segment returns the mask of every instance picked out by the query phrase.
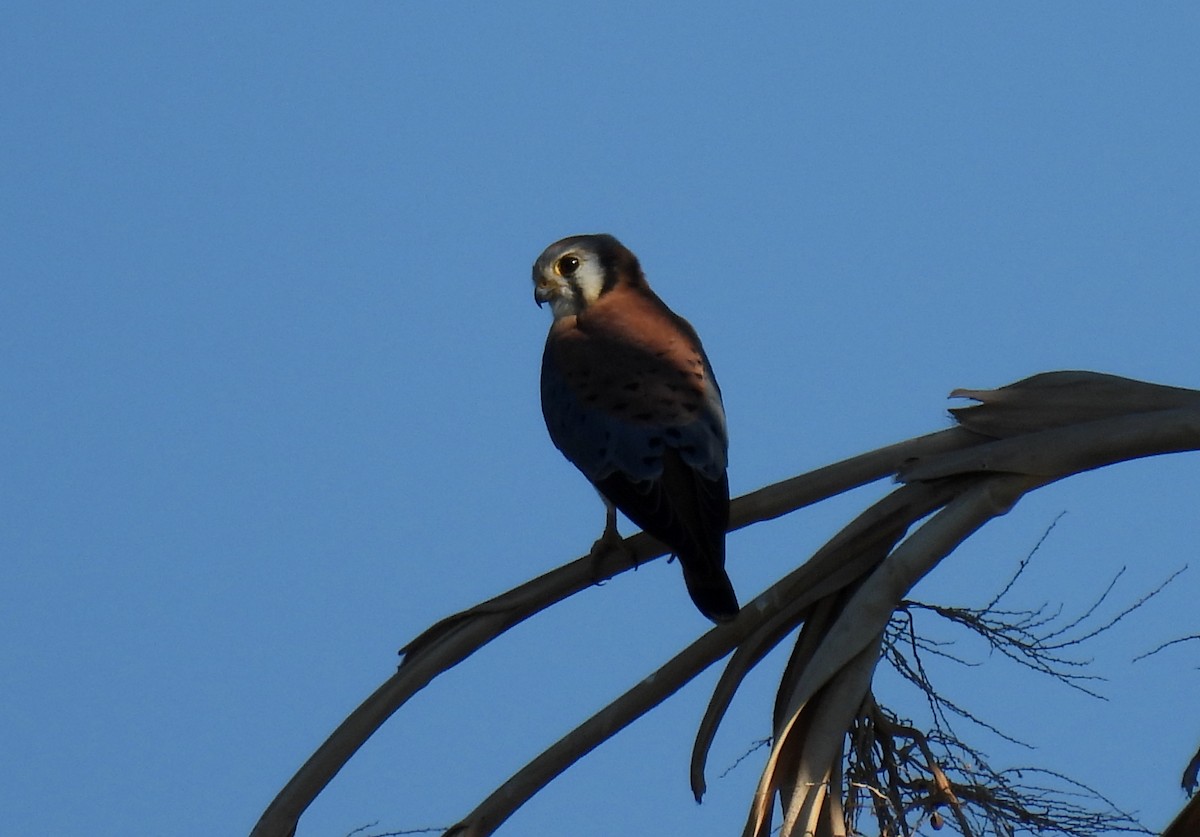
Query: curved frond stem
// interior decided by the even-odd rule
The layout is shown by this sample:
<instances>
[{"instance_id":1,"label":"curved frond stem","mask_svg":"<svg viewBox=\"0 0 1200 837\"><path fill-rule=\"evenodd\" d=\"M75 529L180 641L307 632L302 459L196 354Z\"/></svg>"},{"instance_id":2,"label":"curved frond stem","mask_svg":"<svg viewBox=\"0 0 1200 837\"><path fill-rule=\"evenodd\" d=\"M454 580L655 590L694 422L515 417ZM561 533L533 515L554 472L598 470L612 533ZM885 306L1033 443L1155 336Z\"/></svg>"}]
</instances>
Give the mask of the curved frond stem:
<instances>
[{"instance_id":1,"label":"curved frond stem","mask_svg":"<svg viewBox=\"0 0 1200 837\"><path fill-rule=\"evenodd\" d=\"M840 789L819 802L804 789L841 785L841 762L827 758L838 712L821 697L844 687L859 695L862 659L871 657L866 683L877 659L878 639L906 591L984 522L1007 511L1025 492L1078 472L1144 456L1200 449L1200 392L1087 372L1044 373L996 390L957 390L982 403L952 411L960 426L877 449L780 482L736 499L731 510L731 530L778 517L861 485L894 475L904 484L861 514L806 562L745 605L738 619L707 632L651 675L551 747L506 782L455 829L461 834L488 835L531 795L577 759L678 690L708 666L736 649L714 692L692 750L691 777L697 798L704 792L704 762L720 722L746 674L798 626L804 624L776 704L777 734L756 798L754 822L768 822L773 798L784 787L785 837L795 828L834 836L843 832ZM251 837L292 836L301 814L375 730L425 686L511 628L572 595L664 554L663 546L642 533L626 539L621 550L577 559L431 626L404 647L400 668L353 712L311 756L266 809ZM891 799L892 788L871 790L878 806Z\"/></svg>"}]
</instances>

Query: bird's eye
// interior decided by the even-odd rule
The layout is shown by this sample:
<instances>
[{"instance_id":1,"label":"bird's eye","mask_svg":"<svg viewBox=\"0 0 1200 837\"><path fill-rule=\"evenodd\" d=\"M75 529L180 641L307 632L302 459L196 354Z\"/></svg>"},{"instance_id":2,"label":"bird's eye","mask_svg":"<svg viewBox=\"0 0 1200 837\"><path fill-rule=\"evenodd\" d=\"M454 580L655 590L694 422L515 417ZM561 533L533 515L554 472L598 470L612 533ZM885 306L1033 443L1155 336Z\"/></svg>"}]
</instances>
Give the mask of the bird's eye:
<instances>
[{"instance_id":1,"label":"bird's eye","mask_svg":"<svg viewBox=\"0 0 1200 837\"><path fill-rule=\"evenodd\" d=\"M573 255L566 255L557 260L555 264L555 270L561 277L570 277L577 271L580 265L580 259Z\"/></svg>"}]
</instances>

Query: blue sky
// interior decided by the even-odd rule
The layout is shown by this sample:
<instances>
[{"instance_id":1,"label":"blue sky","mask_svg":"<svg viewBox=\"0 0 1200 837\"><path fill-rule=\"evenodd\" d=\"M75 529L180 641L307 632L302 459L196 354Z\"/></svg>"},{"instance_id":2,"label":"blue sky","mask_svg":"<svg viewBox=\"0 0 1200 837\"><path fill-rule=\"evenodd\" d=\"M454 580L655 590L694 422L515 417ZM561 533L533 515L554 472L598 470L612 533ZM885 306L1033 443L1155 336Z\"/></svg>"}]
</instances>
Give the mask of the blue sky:
<instances>
[{"instance_id":1,"label":"blue sky","mask_svg":"<svg viewBox=\"0 0 1200 837\"><path fill-rule=\"evenodd\" d=\"M547 441L536 382L548 315L532 305L528 266L547 243L570 233L611 231L637 252L656 290L701 332L723 388L731 429L731 484L737 494L861 451L947 426L945 393L1001 385L1044 370L1083 368L1196 387L1200 208L1200 11L1184 4L616 4L574 11L552 3L44 4L16 1L0 12L0 429L3 433L0 532L0 821L8 834L245 834L272 796L333 727L395 667L395 650L431 622L581 554L600 530L603 512L591 489ZM704 630L673 566L659 561L538 616L437 681L371 740L301 821L301 836L450 825L532 756ZM1183 802L1177 778L1200 739L1195 645L1132 664L1134 655L1196 630L1199 566L1091 648L1105 702L996 664L946 674L950 694L1036 749L1020 749L964 728L998 764L1037 764L1078 777L1158 828ZM922 599L981 604L1063 511L1019 595L1083 610L1123 565L1117 598L1129 602L1196 557L1196 457L1185 455L1124 465L1041 490L983 532L921 585ZM771 656L734 706L714 750L705 805L691 802L685 760L715 669L564 776L511 820L505 833L641 833L729 834L740 828L763 754L716 778L766 733L779 658ZM744 601L799 562L885 487L877 486L730 537L730 573ZM920 706L886 677L879 697L911 715Z\"/></svg>"}]
</instances>

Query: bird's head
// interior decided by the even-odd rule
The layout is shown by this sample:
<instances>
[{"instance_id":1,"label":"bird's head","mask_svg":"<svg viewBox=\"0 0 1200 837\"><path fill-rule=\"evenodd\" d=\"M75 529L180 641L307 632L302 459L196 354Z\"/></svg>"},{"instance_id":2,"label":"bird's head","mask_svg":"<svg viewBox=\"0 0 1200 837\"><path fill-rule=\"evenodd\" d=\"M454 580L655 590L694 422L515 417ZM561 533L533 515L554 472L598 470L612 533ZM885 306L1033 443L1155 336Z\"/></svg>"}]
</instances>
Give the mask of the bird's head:
<instances>
[{"instance_id":1,"label":"bird's head","mask_svg":"<svg viewBox=\"0 0 1200 837\"><path fill-rule=\"evenodd\" d=\"M545 249L533 266L534 299L540 307L544 303L550 303L555 319L579 314L621 281L641 282L641 271L635 256L612 235L596 234L573 236L559 240Z\"/></svg>"}]
</instances>

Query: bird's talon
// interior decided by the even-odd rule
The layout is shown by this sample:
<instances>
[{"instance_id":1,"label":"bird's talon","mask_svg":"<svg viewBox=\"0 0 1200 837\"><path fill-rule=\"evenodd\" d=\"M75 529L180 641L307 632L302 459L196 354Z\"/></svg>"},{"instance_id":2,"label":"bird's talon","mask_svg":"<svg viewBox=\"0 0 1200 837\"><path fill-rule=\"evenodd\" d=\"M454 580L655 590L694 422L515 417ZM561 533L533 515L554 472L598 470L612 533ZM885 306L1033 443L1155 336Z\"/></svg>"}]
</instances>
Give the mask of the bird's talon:
<instances>
[{"instance_id":1,"label":"bird's talon","mask_svg":"<svg viewBox=\"0 0 1200 837\"><path fill-rule=\"evenodd\" d=\"M627 557L632 557L619 533L614 530L606 530L604 534L594 542L589 552L589 557L597 562L601 562L611 553L623 554Z\"/></svg>"},{"instance_id":2,"label":"bird's talon","mask_svg":"<svg viewBox=\"0 0 1200 837\"><path fill-rule=\"evenodd\" d=\"M604 532L593 544L589 552L589 557L592 563L594 584L600 585L610 577L612 573L604 573L603 568L610 557L623 557L628 561L632 562L632 553L625 545L624 540L617 530L615 523L615 513L613 513Z\"/></svg>"}]
</instances>

